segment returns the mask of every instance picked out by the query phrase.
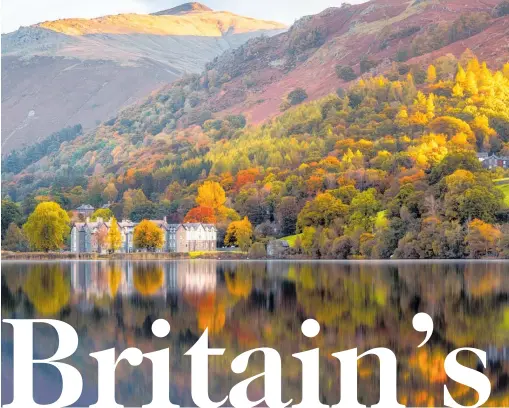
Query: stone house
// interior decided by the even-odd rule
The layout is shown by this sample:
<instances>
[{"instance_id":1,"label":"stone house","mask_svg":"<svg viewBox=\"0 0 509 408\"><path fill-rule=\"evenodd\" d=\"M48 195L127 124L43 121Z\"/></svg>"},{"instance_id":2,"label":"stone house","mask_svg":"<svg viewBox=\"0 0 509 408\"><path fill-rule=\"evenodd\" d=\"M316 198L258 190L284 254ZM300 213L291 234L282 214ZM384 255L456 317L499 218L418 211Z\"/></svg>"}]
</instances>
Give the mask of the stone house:
<instances>
[{"instance_id":1,"label":"stone house","mask_svg":"<svg viewBox=\"0 0 509 408\"><path fill-rule=\"evenodd\" d=\"M509 157L507 156L488 155L488 153L478 153L477 156L479 160L484 168L491 169L496 167L500 167L505 169L509 169Z\"/></svg>"},{"instance_id":2,"label":"stone house","mask_svg":"<svg viewBox=\"0 0 509 408\"><path fill-rule=\"evenodd\" d=\"M184 224L169 224L168 244L169 252L175 252L182 253L194 251L206 251L215 250L217 247L217 230L215 226L211 224L193 223L188 223Z\"/></svg>"},{"instance_id":3,"label":"stone house","mask_svg":"<svg viewBox=\"0 0 509 408\"><path fill-rule=\"evenodd\" d=\"M80 215L86 218L87 217L89 217L94 213L95 209L92 205L87 204L83 204L76 208L75 213Z\"/></svg>"},{"instance_id":4,"label":"stone house","mask_svg":"<svg viewBox=\"0 0 509 408\"><path fill-rule=\"evenodd\" d=\"M71 243L70 247L71 251L77 253L85 252L107 253L109 249L107 242L107 236L112 223L106 222L99 218L95 221L91 221L88 217L85 222L78 222L73 224L71 228ZM134 245L133 240L134 228L137 224L127 220L123 220L118 223L122 241L121 248L117 251L125 253L134 252Z\"/></svg>"},{"instance_id":5,"label":"stone house","mask_svg":"<svg viewBox=\"0 0 509 408\"><path fill-rule=\"evenodd\" d=\"M177 252L182 253L194 251L204 251L215 250L217 247L217 230L215 226L211 224L191 223L193 224L168 224L165 216L164 220L149 220L158 226L163 232L163 245L159 252ZM73 223L71 230L71 252L79 253L82 252L91 252L104 253L108 252L108 247L106 238L110 227L110 222L104 222L100 217L95 221L91 221L88 217L85 222ZM125 253L134 252L134 229L137 224L129 220L123 220L118 223L122 239L122 245L118 252Z\"/></svg>"},{"instance_id":6,"label":"stone house","mask_svg":"<svg viewBox=\"0 0 509 408\"><path fill-rule=\"evenodd\" d=\"M267 248L267 256L272 257L280 257L286 254L290 248L289 243L285 240L273 240L268 243Z\"/></svg>"}]
</instances>

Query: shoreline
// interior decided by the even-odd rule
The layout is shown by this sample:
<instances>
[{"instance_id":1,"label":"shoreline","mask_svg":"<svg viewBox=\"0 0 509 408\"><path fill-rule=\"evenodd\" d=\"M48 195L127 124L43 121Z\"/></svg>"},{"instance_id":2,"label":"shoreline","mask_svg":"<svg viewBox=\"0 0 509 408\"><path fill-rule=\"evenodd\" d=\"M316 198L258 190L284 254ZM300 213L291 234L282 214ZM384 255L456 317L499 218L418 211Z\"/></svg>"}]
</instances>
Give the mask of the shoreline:
<instances>
[{"instance_id":1,"label":"shoreline","mask_svg":"<svg viewBox=\"0 0 509 408\"><path fill-rule=\"evenodd\" d=\"M482 258L478 259L468 258L460 258L448 259L444 258L422 259L340 259L327 258L319 259L307 257L300 255L290 255L279 257L262 257L258 258L250 257L247 253L231 251L198 252L182 253L159 253L145 252L105 254L89 253L49 252L19 252L1 251L1 261L102 261L163 261L186 260L200 259L205 260L234 260L257 261L299 261L351 263L362 263L366 262L375 263L398 262L398 263L413 262L421 263L432 262L509 262L509 259L501 258Z\"/></svg>"},{"instance_id":2,"label":"shoreline","mask_svg":"<svg viewBox=\"0 0 509 408\"><path fill-rule=\"evenodd\" d=\"M247 253L228 251L184 253L169 253L137 252L125 254L125 253L104 254L94 253L47 252L18 252L2 251L1 256L2 260L34 261L41 260L95 260L99 261L108 260L175 260L198 259L248 259Z\"/></svg>"}]
</instances>

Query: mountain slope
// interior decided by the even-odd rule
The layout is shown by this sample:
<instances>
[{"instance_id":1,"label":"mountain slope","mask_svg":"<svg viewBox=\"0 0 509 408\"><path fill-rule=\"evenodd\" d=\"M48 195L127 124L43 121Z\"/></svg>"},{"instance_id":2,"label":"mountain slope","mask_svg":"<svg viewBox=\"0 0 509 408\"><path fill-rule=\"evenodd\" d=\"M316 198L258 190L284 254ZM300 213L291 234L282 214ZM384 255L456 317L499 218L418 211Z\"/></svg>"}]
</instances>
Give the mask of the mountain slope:
<instances>
[{"instance_id":1,"label":"mountain slope","mask_svg":"<svg viewBox=\"0 0 509 408\"><path fill-rule=\"evenodd\" d=\"M183 139L191 143L202 143L198 125L208 132L221 127L219 119L230 120L229 115L236 115L233 120L238 123L248 122L259 123L279 114L291 104L286 99L290 91L301 87L310 100L334 93L337 89L350 86L353 78L341 79L337 76L338 67L348 67L356 78L363 72L365 77L385 72L391 80L411 73L419 87L425 82L427 64L437 59L437 72L443 80L453 79L459 62L464 64L475 54L492 68L499 68L509 60L509 16L494 14L494 7L500 2L493 0L471 0L461 5L458 0L405 2L390 0L374 0L365 4L328 9L318 15L302 18L286 32L275 36L252 39L245 44L214 59L200 75L188 76L152 94L140 105L126 109L97 129L64 146L60 153L49 156L38 165L35 160L25 159L8 168L18 169L30 166L28 170L41 176L49 163L52 170L59 167L74 150L82 153L72 161L85 169L86 174L100 176L110 173L126 172L130 167L148 169L158 168L157 159L169 156L181 160L165 142Z\"/></svg>"},{"instance_id":2,"label":"mountain slope","mask_svg":"<svg viewBox=\"0 0 509 408\"><path fill-rule=\"evenodd\" d=\"M268 39L259 39L219 57L207 67L209 71L217 72L219 76L228 75L232 79L222 86L222 92L211 99L207 108L222 114L243 112L252 123L259 123L278 113L282 101L290 91L299 87L304 88L311 99L322 97L339 87L344 87L348 81L338 78L335 69L338 65L351 66L357 75L361 74L361 61L368 61L372 66L368 73L375 74L389 70L393 61L422 65L439 56L451 53L457 57L469 48L482 60L494 67L499 67L509 59L509 16L495 17L492 10L501 0L478 1L438 0L405 1L395 0L376 0L358 5L327 9L318 15L301 19L285 33Z\"/></svg>"},{"instance_id":3,"label":"mountain slope","mask_svg":"<svg viewBox=\"0 0 509 408\"><path fill-rule=\"evenodd\" d=\"M35 142L64 127L78 123L89 129L112 116L120 109L135 102L140 98L187 73L200 72L206 63L226 50L239 46L249 39L263 34L272 35L286 29L282 24L248 18L225 12L216 12L195 3L151 15L126 14L92 19L65 19L22 28L13 33L2 35L2 147L4 152Z\"/></svg>"}]
</instances>

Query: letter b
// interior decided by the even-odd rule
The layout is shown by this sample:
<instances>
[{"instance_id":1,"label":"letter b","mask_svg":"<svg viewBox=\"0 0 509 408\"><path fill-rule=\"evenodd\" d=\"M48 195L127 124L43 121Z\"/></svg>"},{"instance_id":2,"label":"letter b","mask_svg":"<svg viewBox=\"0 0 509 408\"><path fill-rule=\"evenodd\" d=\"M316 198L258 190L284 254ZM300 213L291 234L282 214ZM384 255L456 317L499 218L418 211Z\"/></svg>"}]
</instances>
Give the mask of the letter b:
<instances>
[{"instance_id":1,"label":"letter b","mask_svg":"<svg viewBox=\"0 0 509 408\"><path fill-rule=\"evenodd\" d=\"M70 405L77 401L81 394L83 386L82 378L78 370L68 364L56 362L70 356L76 351L78 344L78 337L76 331L68 324L62 321L46 319L5 319L3 322L13 325L13 355L14 359L13 376L13 402L3 406L11 408L58 408ZM33 398L33 364L50 364L59 370L62 378L62 391L59 399L55 403L42 405L36 403ZM33 323L42 323L51 325L58 333L59 345L55 354L51 358L37 360L33 360Z\"/></svg>"}]
</instances>

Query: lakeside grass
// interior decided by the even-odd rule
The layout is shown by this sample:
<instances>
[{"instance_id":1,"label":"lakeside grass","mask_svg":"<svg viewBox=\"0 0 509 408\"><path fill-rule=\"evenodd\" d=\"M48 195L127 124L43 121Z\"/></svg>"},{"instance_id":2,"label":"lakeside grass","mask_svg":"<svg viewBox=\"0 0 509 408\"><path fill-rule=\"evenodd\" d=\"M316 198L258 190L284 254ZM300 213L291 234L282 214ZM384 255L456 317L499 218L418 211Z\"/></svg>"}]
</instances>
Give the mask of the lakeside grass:
<instances>
[{"instance_id":1,"label":"lakeside grass","mask_svg":"<svg viewBox=\"0 0 509 408\"><path fill-rule=\"evenodd\" d=\"M214 251L192 251L188 253L190 259L194 259L208 257L212 257L214 258L223 256L226 254L239 254L243 255L246 253L239 250L217 251L218 250Z\"/></svg>"},{"instance_id":2,"label":"lakeside grass","mask_svg":"<svg viewBox=\"0 0 509 408\"><path fill-rule=\"evenodd\" d=\"M297 234L293 235L281 238L281 240L287 241L289 245L289 246L293 248L297 239L297 237L302 237L302 234Z\"/></svg>"},{"instance_id":3,"label":"lakeside grass","mask_svg":"<svg viewBox=\"0 0 509 408\"><path fill-rule=\"evenodd\" d=\"M504 201L505 205L509 207L509 179L506 180L508 180L508 184L497 184L496 187L497 188L504 194Z\"/></svg>"},{"instance_id":4,"label":"lakeside grass","mask_svg":"<svg viewBox=\"0 0 509 408\"><path fill-rule=\"evenodd\" d=\"M494 179L492 180L495 185L504 185L509 184L509 177L507 178L502 178Z\"/></svg>"}]
</instances>

